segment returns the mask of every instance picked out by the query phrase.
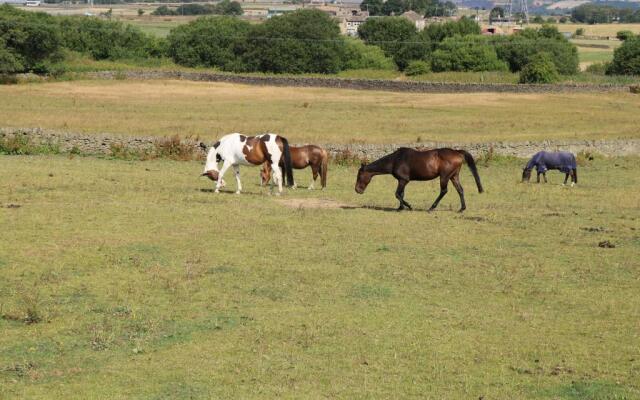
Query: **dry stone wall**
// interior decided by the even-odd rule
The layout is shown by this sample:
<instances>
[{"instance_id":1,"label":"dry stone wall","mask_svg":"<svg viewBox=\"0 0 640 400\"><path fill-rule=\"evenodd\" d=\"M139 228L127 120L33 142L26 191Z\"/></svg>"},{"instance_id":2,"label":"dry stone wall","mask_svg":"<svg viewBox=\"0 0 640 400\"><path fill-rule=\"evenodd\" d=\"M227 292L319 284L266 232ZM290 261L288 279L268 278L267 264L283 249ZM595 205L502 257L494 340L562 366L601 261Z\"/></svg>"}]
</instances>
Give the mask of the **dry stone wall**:
<instances>
[{"instance_id":1,"label":"dry stone wall","mask_svg":"<svg viewBox=\"0 0 640 400\"><path fill-rule=\"evenodd\" d=\"M549 93L629 91L629 86L625 85L605 84L495 84L469 83L448 83L383 80L331 78L256 76L202 72L172 71L104 71L86 74L91 77L102 79L180 79L194 81L221 82L253 85L274 86L305 87L317 87L405 92L424 93Z\"/></svg>"},{"instance_id":2,"label":"dry stone wall","mask_svg":"<svg viewBox=\"0 0 640 400\"><path fill-rule=\"evenodd\" d=\"M535 142L530 141L518 142L459 143L449 142L428 142L397 144L323 144L332 156L347 157L372 160L394 151L400 147L428 148L447 147L465 149L476 156L491 152L496 155L511 156L523 158L531 156L535 152L543 150L553 151L562 150L577 153L581 151L601 154L607 156L617 156L640 155L640 139L620 139L616 140L558 140ZM152 137L123 136L105 133L89 134L63 132L33 128L5 128L0 130L0 140L4 140L17 135L27 139L33 144L53 144L63 152L70 152L74 151L86 154L105 155L110 155L115 147L120 149L125 148L130 151L144 153L154 150L160 138ZM188 139L183 139L184 144L194 147L195 151L201 151L200 142ZM214 141L204 142L208 147Z\"/></svg>"}]
</instances>

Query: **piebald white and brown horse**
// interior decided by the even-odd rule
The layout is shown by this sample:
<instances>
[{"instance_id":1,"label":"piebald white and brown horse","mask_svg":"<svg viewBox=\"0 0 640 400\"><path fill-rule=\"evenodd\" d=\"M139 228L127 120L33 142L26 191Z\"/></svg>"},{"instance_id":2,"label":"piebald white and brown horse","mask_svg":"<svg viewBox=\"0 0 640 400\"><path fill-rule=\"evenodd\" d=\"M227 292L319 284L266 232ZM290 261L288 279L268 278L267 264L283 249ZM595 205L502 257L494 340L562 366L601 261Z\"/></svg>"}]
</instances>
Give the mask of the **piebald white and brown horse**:
<instances>
[{"instance_id":1,"label":"piebald white and brown horse","mask_svg":"<svg viewBox=\"0 0 640 400\"><path fill-rule=\"evenodd\" d=\"M314 189L314 184L319 175L321 178L321 186L323 190L326 186L327 182L328 162L328 154L326 150L316 145L307 145L299 147L291 146L290 149L293 169L304 169L311 166L312 174L312 180L308 188L310 190ZM265 162L261 171L261 186L269 182L271 174L271 166ZM281 160L280 167L283 168L283 160Z\"/></svg>"},{"instance_id":2,"label":"piebald white and brown horse","mask_svg":"<svg viewBox=\"0 0 640 400\"><path fill-rule=\"evenodd\" d=\"M233 133L224 136L209 149L206 162L202 176L207 176L216 183L215 192L218 193L220 188L226 184L222 178L229 168L233 167L237 183L237 195L242 191L239 169L239 165L254 165L258 166L266 163L271 166L275 165L273 176L273 181L278 187L278 192L282 194L283 179L282 172L284 172L287 186L294 186L293 172L290 149L287 139L278 135L270 133L254 136L247 136L237 133ZM283 171L276 167L281 164L282 159ZM218 162L222 162L222 167L218 169Z\"/></svg>"}]
</instances>

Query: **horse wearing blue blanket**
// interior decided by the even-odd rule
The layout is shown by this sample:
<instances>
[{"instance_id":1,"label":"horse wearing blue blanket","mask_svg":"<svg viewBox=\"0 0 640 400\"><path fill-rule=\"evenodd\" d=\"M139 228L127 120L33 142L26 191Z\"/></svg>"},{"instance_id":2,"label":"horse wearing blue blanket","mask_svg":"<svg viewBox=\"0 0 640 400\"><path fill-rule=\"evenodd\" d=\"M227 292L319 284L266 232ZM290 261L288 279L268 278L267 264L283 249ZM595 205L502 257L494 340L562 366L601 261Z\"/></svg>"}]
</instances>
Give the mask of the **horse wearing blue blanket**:
<instances>
[{"instance_id":1,"label":"horse wearing blue blanket","mask_svg":"<svg viewBox=\"0 0 640 400\"><path fill-rule=\"evenodd\" d=\"M540 175L543 174L544 182L547 183L546 172L548 170L558 170L565 173L565 179L563 184L565 186L570 175L572 179L571 187L577 184L577 166L575 157L572 153L566 152L548 152L542 151L535 154L529 161L523 170L522 179L523 182L530 180L531 175L531 171L535 166L537 173L537 183L540 183Z\"/></svg>"}]
</instances>

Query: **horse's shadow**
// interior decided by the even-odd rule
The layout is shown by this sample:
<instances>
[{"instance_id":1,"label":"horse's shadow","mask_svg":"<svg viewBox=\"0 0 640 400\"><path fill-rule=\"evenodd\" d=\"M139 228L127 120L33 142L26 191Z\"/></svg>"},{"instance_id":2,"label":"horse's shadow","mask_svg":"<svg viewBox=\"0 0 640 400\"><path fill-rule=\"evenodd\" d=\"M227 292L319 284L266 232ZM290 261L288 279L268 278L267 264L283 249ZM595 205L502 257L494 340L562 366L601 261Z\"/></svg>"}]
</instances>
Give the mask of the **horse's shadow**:
<instances>
[{"instance_id":1,"label":"horse's shadow","mask_svg":"<svg viewBox=\"0 0 640 400\"><path fill-rule=\"evenodd\" d=\"M215 189L201 188L200 188L196 190L202 193L207 193L225 195L236 195L236 192L233 190L220 190L219 193L215 193ZM259 192L243 191L242 190L241 195L256 196L266 196L269 194L267 193Z\"/></svg>"},{"instance_id":2,"label":"horse's shadow","mask_svg":"<svg viewBox=\"0 0 640 400\"><path fill-rule=\"evenodd\" d=\"M402 210L398 211L398 209L393 207L386 207L369 205L355 206L350 205L340 206L341 209L350 210L354 210L359 209L379 211L388 212L402 212L402 213L421 212L426 213L445 212L450 210L435 210L429 211L426 209L419 209L415 208L411 210L407 209Z\"/></svg>"}]
</instances>

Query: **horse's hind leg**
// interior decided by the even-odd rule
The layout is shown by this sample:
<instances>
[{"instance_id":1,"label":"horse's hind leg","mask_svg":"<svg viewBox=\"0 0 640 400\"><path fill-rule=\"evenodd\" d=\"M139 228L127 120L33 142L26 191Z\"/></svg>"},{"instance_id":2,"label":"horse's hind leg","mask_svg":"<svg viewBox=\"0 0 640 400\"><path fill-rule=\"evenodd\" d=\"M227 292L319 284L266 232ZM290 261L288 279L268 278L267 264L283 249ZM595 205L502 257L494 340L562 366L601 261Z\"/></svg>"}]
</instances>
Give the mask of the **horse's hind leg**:
<instances>
[{"instance_id":1,"label":"horse's hind leg","mask_svg":"<svg viewBox=\"0 0 640 400\"><path fill-rule=\"evenodd\" d=\"M577 185L577 169L572 169L571 174L572 172L572 182L571 186L573 187L576 183Z\"/></svg>"},{"instance_id":2,"label":"horse's hind leg","mask_svg":"<svg viewBox=\"0 0 640 400\"><path fill-rule=\"evenodd\" d=\"M312 174L313 179L312 180L308 188L309 190L313 190L315 182L319 174L319 169L320 169L318 165L311 164Z\"/></svg>"},{"instance_id":3,"label":"horse's hind leg","mask_svg":"<svg viewBox=\"0 0 640 400\"><path fill-rule=\"evenodd\" d=\"M404 191L405 187L408 183L408 181L407 180L399 179L397 188L396 193L396 198L399 200L400 204L397 210L400 211L404 209L406 205L406 207L411 210L412 209L411 205L404 200Z\"/></svg>"},{"instance_id":4,"label":"horse's hind leg","mask_svg":"<svg viewBox=\"0 0 640 400\"><path fill-rule=\"evenodd\" d=\"M458 193L460 197L461 205L459 212L463 212L466 208L466 205L464 197L464 191L459 179L459 175L456 174L455 176L451 178L451 180Z\"/></svg>"},{"instance_id":5,"label":"horse's hind leg","mask_svg":"<svg viewBox=\"0 0 640 400\"><path fill-rule=\"evenodd\" d=\"M449 178L444 176L440 176L440 182L441 190L439 196L438 196L433 204L428 211L433 211L438 205L441 200L446 194L448 190L447 187Z\"/></svg>"}]
</instances>

